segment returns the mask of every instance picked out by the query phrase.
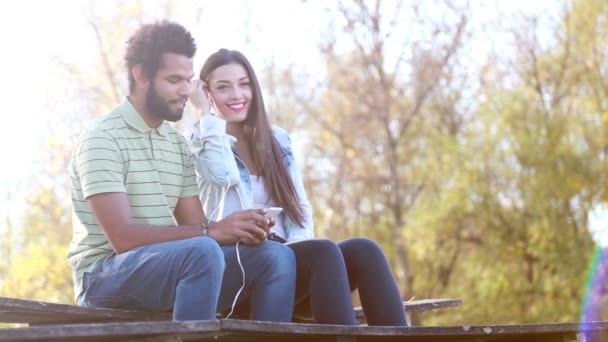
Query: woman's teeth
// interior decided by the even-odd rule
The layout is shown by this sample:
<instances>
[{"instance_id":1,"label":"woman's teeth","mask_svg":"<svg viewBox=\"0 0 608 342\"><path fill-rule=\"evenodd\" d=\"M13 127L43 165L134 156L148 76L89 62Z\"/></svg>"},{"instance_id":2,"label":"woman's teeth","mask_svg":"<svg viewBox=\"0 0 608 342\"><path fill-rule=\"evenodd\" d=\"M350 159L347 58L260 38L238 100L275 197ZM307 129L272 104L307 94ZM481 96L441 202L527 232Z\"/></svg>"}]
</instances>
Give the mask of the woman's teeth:
<instances>
[{"instance_id":1,"label":"woman's teeth","mask_svg":"<svg viewBox=\"0 0 608 342\"><path fill-rule=\"evenodd\" d=\"M244 108L245 104L246 103L240 103L236 104L231 104L227 106L234 110L239 110L243 108Z\"/></svg>"}]
</instances>

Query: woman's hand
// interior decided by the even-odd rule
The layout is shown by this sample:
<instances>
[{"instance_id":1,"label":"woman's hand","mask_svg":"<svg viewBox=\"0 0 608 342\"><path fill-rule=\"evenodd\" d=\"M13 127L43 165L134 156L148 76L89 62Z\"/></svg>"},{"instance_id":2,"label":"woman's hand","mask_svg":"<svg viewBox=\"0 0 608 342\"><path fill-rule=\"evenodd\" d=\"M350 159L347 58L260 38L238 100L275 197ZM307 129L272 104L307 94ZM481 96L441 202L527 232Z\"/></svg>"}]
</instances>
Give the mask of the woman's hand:
<instances>
[{"instance_id":1,"label":"woman's hand","mask_svg":"<svg viewBox=\"0 0 608 342\"><path fill-rule=\"evenodd\" d=\"M189 98L190 102L197 111L203 115L210 113L211 103L207 95L207 85L203 80L195 79L191 81L192 92Z\"/></svg>"}]
</instances>

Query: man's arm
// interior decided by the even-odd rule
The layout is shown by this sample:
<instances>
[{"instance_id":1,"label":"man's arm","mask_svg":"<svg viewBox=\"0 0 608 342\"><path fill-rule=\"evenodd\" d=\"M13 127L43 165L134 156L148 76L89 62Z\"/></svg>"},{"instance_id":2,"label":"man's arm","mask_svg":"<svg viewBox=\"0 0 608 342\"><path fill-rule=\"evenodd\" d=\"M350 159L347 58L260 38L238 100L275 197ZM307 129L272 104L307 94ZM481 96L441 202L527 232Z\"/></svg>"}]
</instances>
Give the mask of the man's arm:
<instances>
[{"instance_id":1,"label":"man's arm","mask_svg":"<svg viewBox=\"0 0 608 342\"><path fill-rule=\"evenodd\" d=\"M202 214L202 209L199 207L201 213L200 220L196 221L196 214L188 216L190 223L174 227L165 227L133 223L130 207L127 195L121 192L94 194L88 198L89 204L97 220L116 253L119 254L140 246L163 242L178 240L201 236L202 232L201 225L203 221Z\"/></svg>"},{"instance_id":2,"label":"man's arm","mask_svg":"<svg viewBox=\"0 0 608 342\"><path fill-rule=\"evenodd\" d=\"M176 205L174 212L174 216L176 221L178 225L191 225L196 224L200 225L206 218L200 201L197 196L192 196L188 197L183 197L179 199Z\"/></svg>"},{"instance_id":3,"label":"man's arm","mask_svg":"<svg viewBox=\"0 0 608 342\"><path fill-rule=\"evenodd\" d=\"M201 224L204 220L204 214L199 200L196 196L180 198L175 209L174 213L178 226L165 227L134 223L132 219L129 202L126 194L121 192L96 194L88 198L89 205L115 252L119 254L140 246L202 236ZM248 244L259 244L265 239L270 221L265 217L262 209L236 212L220 221L209 224L209 236L222 245L235 243L240 240L248 241Z\"/></svg>"}]
</instances>

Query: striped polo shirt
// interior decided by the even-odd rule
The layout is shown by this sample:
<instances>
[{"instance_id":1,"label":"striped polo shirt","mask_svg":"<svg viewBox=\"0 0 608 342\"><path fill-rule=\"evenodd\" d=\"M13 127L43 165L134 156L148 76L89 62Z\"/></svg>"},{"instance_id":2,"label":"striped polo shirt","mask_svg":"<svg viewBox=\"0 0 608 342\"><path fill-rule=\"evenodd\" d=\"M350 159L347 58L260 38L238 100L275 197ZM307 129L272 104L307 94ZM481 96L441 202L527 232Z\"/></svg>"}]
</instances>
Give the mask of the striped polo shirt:
<instances>
[{"instance_id":1,"label":"striped polo shirt","mask_svg":"<svg viewBox=\"0 0 608 342\"><path fill-rule=\"evenodd\" d=\"M171 126L165 121L156 130L148 126L126 97L121 104L110 112L97 118L89 128L80 136L72 156L71 171L71 193L73 208L73 237L68 250L68 262L72 268L75 293L76 297L82 292L82 280L84 273L91 270L97 262L112 254L113 250L91 210L86 198L96 194L114 192L122 192L127 194L133 221L137 223L162 226L176 226L173 213L179 198L199 195L192 156L184 138Z\"/></svg>"}]
</instances>

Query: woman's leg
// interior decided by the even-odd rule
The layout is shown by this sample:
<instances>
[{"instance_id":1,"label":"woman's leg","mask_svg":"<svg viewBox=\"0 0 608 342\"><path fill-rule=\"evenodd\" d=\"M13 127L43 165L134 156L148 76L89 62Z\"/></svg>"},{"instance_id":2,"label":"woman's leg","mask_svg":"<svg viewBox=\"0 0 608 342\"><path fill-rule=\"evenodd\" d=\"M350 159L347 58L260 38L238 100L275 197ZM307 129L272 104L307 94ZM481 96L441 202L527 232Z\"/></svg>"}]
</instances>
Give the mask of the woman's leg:
<instances>
[{"instance_id":1,"label":"woman's leg","mask_svg":"<svg viewBox=\"0 0 608 342\"><path fill-rule=\"evenodd\" d=\"M295 288L295 257L291 249L282 244L272 241L268 241L256 246L248 246L239 244L238 249L240 260L245 272L245 286L236 303L243 304L249 311L249 318L253 320L281 322L291 322L292 318ZM238 260L236 246L222 246L222 250L225 256L226 270L224 274L218 305L218 312L225 313L229 312L238 291L243 284L242 272Z\"/></svg>"},{"instance_id":2,"label":"woman's leg","mask_svg":"<svg viewBox=\"0 0 608 342\"><path fill-rule=\"evenodd\" d=\"M299 310L310 309L315 322L321 324L357 325L358 323L355 317L345 264L340 249L334 242L324 239L316 239L312 240L305 240L288 244L293 250L296 257L296 266L297 270L296 279L296 317Z\"/></svg>"},{"instance_id":3,"label":"woman's leg","mask_svg":"<svg viewBox=\"0 0 608 342\"><path fill-rule=\"evenodd\" d=\"M361 238L353 238L337 243L343 254L351 289L358 289L362 305L368 325L385 326L406 326L405 314L400 293L385 256L380 247L372 240Z\"/></svg>"}]
</instances>

